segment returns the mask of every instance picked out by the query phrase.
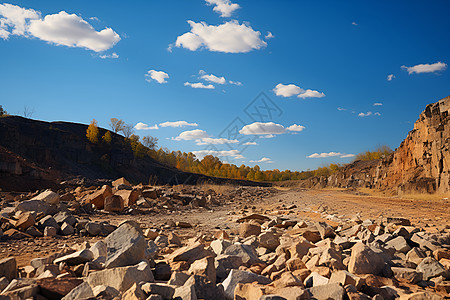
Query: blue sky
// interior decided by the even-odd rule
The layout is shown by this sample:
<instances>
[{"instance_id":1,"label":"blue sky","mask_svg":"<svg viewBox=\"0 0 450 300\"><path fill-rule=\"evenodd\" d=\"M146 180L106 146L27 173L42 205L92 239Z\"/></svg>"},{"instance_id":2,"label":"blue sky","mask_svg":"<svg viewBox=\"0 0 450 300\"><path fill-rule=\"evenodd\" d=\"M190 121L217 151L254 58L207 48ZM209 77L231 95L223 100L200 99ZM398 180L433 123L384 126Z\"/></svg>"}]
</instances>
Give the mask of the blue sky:
<instances>
[{"instance_id":1,"label":"blue sky","mask_svg":"<svg viewBox=\"0 0 450 300\"><path fill-rule=\"evenodd\" d=\"M142 129L135 132L141 136L150 135L159 137L159 144L172 150L193 151L199 155L211 153L235 164L260 165L262 169L299 170L312 169L331 162L344 163L351 161L351 155L385 144L395 149L405 137L426 105L449 95L450 28L448 23L449 1L239 1L217 0L167 1L44 1L0 1L0 104L10 113L21 114L26 106L34 110L33 118L50 121L69 121L87 124L94 118L107 129L110 117L117 117ZM272 114L259 119L246 114L245 107L260 107L260 92L267 96L264 101L278 110ZM224 130L234 121L240 126L238 136L225 134Z\"/></svg>"}]
</instances>

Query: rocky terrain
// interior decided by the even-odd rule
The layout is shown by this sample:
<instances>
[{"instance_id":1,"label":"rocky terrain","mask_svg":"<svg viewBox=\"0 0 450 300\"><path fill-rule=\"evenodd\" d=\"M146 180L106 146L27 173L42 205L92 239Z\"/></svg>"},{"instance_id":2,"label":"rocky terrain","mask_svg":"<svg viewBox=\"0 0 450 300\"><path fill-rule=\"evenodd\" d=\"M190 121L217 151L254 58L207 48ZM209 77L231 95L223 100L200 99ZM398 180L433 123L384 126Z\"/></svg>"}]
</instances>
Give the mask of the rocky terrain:
<instances>
[{"instance_id":1,"label":"rocky terrain","mask_svg":"<svg viewBox=\"0 0 450 300\"><path fill-rule=\"evenodd\" d=\"M421 114L406 138L395 151L392 155L380 160L370 161L358 161L344 167L338 172L327 178L314 178L301 184L306 187L340 187L344 188L355 187L365 187L394 192L396 194L412 192L435 193L445 194L450 192L450 96L433 103L429 104Z\"/></svg>"},{"instance_id":2,"label":"rocky terrain","mask_svg":"<svg viewBox=\"0 0 450 300\"><path fill-rule=\"evenodd\" d=\"M122 178L101 187L82 186L31 193L2 193L0 217L2 239L0 243L0 299L399 299L441 299L450 297L450 214L448 202L444 202L444 208L421 202L414 203L399 199L370 198L346 193L294 190L279 191L273 188L230 186L134 186Z\"/></svg>"}]
</instances>

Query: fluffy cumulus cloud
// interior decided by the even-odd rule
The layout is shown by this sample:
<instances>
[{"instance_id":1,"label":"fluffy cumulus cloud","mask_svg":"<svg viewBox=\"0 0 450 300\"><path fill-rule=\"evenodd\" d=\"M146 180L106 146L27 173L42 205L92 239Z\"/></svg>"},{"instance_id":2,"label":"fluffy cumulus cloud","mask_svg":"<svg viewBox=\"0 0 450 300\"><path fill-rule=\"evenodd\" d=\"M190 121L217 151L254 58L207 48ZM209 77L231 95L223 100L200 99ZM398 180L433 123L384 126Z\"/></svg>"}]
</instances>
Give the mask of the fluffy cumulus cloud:
<instances>
[{"instance_id":1,"label":"fluffy cumulus cloud","mask_svg":"<svg viewBox=\"0 0 450 300\"><path fill-rule=\"evenodd\" d=\"M262 122L254 122L254 123L247 125L246 125L238 132L245 135L272 135L281 134L285 133L286 130L284 126L282 125L271 122L264 123Z\"/></svg>"},{"instance_id":2,"label":"fluffy cumulus cloud","mask_svg":"<svg viewBox=\"0 0 450 300\"><path fill-rule=\"evenodd\" d=\"M97 52L105 51L113 47L116 43L120 41L120 37L115 31L110 28L106 28L100 31L96 31L89 23L79 16L75 14L69 14L64 11L54 14L47 15L42 20L41 13L32 9L26 9L19 6L8 4L0 4L0 38L7 39L11 35L15 35L29 37L34 37L53 44L71 47L76 47L88 49Z\"/></svg>"},{"instance_id":3,"label":"fluffy cumulus cloud","mask_svg":"<svg viewBox=\"0 0 450 300\"><path fill-rule=\"evenodd\" d=\"M209 136L206 131L198 129L194 129L196 130L185 131L179 134L177 137L173 138L173 139L178 141L185 140L200 140L204 138L209 138Z\"/></svg>"},{"instance_id":4,"label":"fluffy cumulus cloud","mask_svg":"<svg viewBox=\"0 0 450 300\"><path fill-rule=\"evenodd\" d=\"M280 83L273 89L273 90L277 96L287 97L291 97L291 96L300 94L303 90L299 87L293 84L284 85Z\"/></svg>"},{"instance_id":5,"label":"fluffy cumulus cloud","mask_svg":"<svg viewBox=\"0 0 450 300\"><path fill-rule=\"evenodd\" d=\"M254 122L254 123L246 125L239 131L240 134L249 135L259 135L263 138L272 138L278 135L283 134L289 132L293 133L302 131L306 128L301 125L294 124L285 128L283 125L270 122L265 123L263 122Z\"/></svg>"},{"instance_id":6,"label":"fluffy cumulus cloud","mask_svg":"<svg viewBox=\"0 0 450 300\"><path fill-rule=\"evenodd\" d=\"M325 97L325 94L323 92L319 92L315 90L308 89L298 95L297 97L300 98L304 99L309 98L320 98Z\"/></svg>"},{"instance_id":7,"label":"fluffy cumulus cloud","mask_svg":"<svg viewBox=\"0 0 450 300\"><path fill-rule=\"evenodd\" d=\"M110 28L106 28L100 31L96 31L91 25L76 14L69 14L64 11L58 12L60 13L45 16L44 19L31 20L28 30L30 34L42 40L58 45L62 45L70 47L76 47L85 48L97 52L105 51L113 47L120 39L119 35Z\"/></svg>"},{"instance_id":8,"label":"fluffy cumulus cloud","mask_svg":"<svg viewBox=\"0 0 450 300\"><path fill-rule=\"evenodd\" d=\"M220 158L223 157L231 157L235 159L242 159L245 157L237 150L200 150L198 151L192 151L192 152L198 159L202 159L204 157L208 155L212 155Z\"/></svg>"},{"instance_id":9,"label":"fluffy cumulus cloud","mask_svg":"<svg viewBox=\"0 0 450 300\"><path fill-rule=\"evenodd\" d=\"M158 125L156 123L154 126L150 126L147 124L140 122L136 124L134 128L137 130L155 130L159 129Z\"/></svg>"},{"instance_id":10,"label":"fluffy cumulus cloud","mask_svg":"<svg viewBox=\"0 0 450 300\"><path fill-rule=\"evenodd\" d=\"M245 53L265 47L267 43L261 39L261 34L259 31L255 31L250 25L245 24L241 24L237 21L231 21L217 26L209 25L204 22L197 23L189 20L188 22L191 27L190 31L178 37L175 43L176 47L182 47L194 51L203 48L216 52L235 53Z\"/></svg>"},{"instance_id":11,"label":"fluffy cumulus cloud","mask_svg":"<svg viewBox=\"0 0 450 300\"><path fill-rule=\"evenodd\" d=\"M205 75L201 75L200 78L207 81L219 84L225 84L226 82L225 78L223 76L221 77L216 76L212 74L203 74Z\"/></svg>"},{"instance_id":12,"label":"fluffy cumulus cloud","mask_svg":"<svg viewBox=\"0 0 450 300\"><path fill-rule=\"evenodd\" d=\"M208 135L206 131L198 129L195 130L185 131L181 133L176 137L172 139L175 140L180 141L184 140L187 141L191 140L195 140L195 141L197 145L224 144L234 144L240 142L237 140L231 140L223 138L213 138Z\"/></svg>"},{"instance_id":13,"label":"fluffy cumulus cloud","mask_svg":"<svg viewBox=\"0 0 450 300\"><path fill-rule=\"evenodd\" d=\"M252 145L259 145L255 142L247 142L243 144L247 146Z\"/></svg>"},{"instance_id":14,"label":"fluffy cumulus cloud","mask_svg":"<svg viewBox=\"0 0 450 300\"><path fill-rule=\"evenodd\" d=\"M9 4L5 3L6 4L0 4L0 38L8 39L10 35L27 36L28 34L28 28L31 20L35 20L40 19L40 13L32 9L26 9L19 6Z\"/></svg>"},{"instance_id":15,"label":"fluffy cumulus cloud","mask_svg":"<svg viewBox=\"0 0 450 300\"><path fill-rule=\"evenodd\" d=\"M428 64L420 64L410 67L404 66L400 67L405 70L410 74L417 73L415 74L426 73L431 73L445 70L447 68L447 64L442 62L436 62L438 63Z\"/></svg>"},{"instance_id":16,"label":"fluffy cumulus cloud","mask_svg":"<svg viewBox=\"0 0 450 300\"><path fill-rule=\"evenodd\" d=\"M395 77L395 75L393 74L389 74L387 77L387 81L392 81Z\"/></svg>"},{"instance_id":17,"label":"fluffy cumulus cloud","mask_svg":"<svg viewBox=\"0 0 450 300\"><path fill-rule=\"evenodd\" d=\"M233 3L229 0L205 0L208 5L212 5L214 6L213 11L214 11L221 14L221 17L231 17L232 13L240 7L237 3Z\"/></svg>"},{"instance_id":18,"label":"fluffy cumulus cloud","mask_svg":"<svg viewBox=\"0 0 450 300\"><path fill-rule=\"evenodd\" d=\"M196 83L185 82L184 85L185 86L189 86L193 88L200 89L215 89L214 85L210 84L208 84L206 85L200 82Z\"/></svg>"},{"instance_id":19,"label":"fluffy cumulus cloud","mask_svg":"<svg viewBox=\"0 0 450 300\"><path fill-rule=\"evenodd\" d=\"M287 131L298 132L302 131L306 128L305 127L301 125L294 124L286 128Z\"/></svg>"},{"instance_id":20,"label":"fluffy cumulus cloud","mask_svg":"<svg viewBox=\"0 0 450 300\"><path fill-rule=\"evenodd\" d=\"M273 162L270 158L264 157L259 160L250 160L251 163L273 163Z\"/></svg>"},{"instance_id":21,"label":"fluffy cumulus cloud","mask_svg":"<svg viewBox=\"0 0 450 300\"><path fill-rule=\"evenodd\" d=\"M330 152L326 153L314 153L306 157L309 158L322 158L335 157L346 158L353 157L356 155L352 154L348 154L337 152Z\"/></svg>"},{"instance_id":22,"label":"fluffy cumulus cloud","mask_svg":"<svg viewBox=\"0 0 450 300\"><path fill-rule=\"evenodd\" d=\"M382 106L383 104L384 103L377 102L372 104L374 105L372 106Z\"/></svg>"},{"instance_id":23,"label":"fluffy cumulus cloud","mask_svg":"<svg viewBox=\"0 0 450 300\"><path fill-rule=\"evenodd\" d=\"M299 98L305 99L308 98L320 98L325 97L325 94L321 92L314 90L309 89L305 90L298 86L294 84L289 84L285 85L281 83L279 83L273 90L277 96L288 97L290 97L295 95Z\"/></svg>"},{"instance_id":24,"label":"fluffy cumulus cloud","mask_svg":"<svg viewBox=\"0 0 450 300\"><path fill-rule=\"evenodd\" d=\"M145 75L146 79L145 80L149 82L150 82L153 80L157 81L159 84L166 83L167 83L166 79L170 77L169 76L166 72L162 71L150 70Z\"/></svg>"},{"instance_id":25,"label":"fluffy cumulus cloud","mask_svg":"<svg viewBox=\"0 0 450 300\"><path fill-rule=\"evenodd\" d=\"M199 125L196 123L190 123L186 121L168 121L166 122L160 123L159 126L164 127L184 127L189 126L196 127Z\"/></svg>"}]
</instances>

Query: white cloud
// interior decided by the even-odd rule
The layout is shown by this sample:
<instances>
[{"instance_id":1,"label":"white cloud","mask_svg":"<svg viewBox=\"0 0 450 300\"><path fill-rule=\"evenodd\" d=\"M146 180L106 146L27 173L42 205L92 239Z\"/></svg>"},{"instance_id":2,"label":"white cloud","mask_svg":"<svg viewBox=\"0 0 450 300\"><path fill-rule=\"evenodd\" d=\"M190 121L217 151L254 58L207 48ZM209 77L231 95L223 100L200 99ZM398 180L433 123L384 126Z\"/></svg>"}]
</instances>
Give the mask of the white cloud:
<instances>
[{"instance_id":1,"label":"white cloud","mask_svg":"<svg viewBox=\"0 0 450 300\"><path fill-rule=\"evenodd\" d=\"M164 127L180 127L191 126L196 127L199 125L196 123L189 123L186 121L168 121L166 122L160 123L159 126Z\"/></svg>"},{"instance_id":2,"label":"white cloud","mask_svg":"<svg viewBox=\"0 0 450 300\"><path fill-rule=\"evenodd\" d=\"M275 38L275 36L271 33L273 32L268 31L265 37L266 41L268 39Z\"/></svg>"},{"instance_id":3,"label":"white cloud","mask_svg":"<svg viewBox=\"0 0 450 300\"><path fill-rule=\"evenodd\" d=\"M212 155L220 158L221 157L231 157L237 159L244 159L244 155L243 157L238 150L200 150L198 151L192 151L192 152L198 159L202 159L204 157L208 155Z\"/></svg>"},{"instance_id":4,"label":"white cloud","mask_svg":"<svg viewBox=\"0 0 450 300\"><path fill-rule=\"evenodd\" d=\"M0 4L0 38L8 39L10 35L27 36L28 34L28 28L31 20L40 19L40 12L36 11L32 9L26 9L19 6L14 5L6 3L4 4Z\"/></svg>"},{"instance_id":5,"label":"white cloud","mask_svg":"<svg viewBox=\"0 0 450 300\"><path fill-rule=\"evenodd\" d=\"M408 74L412 74L414 73L418 74L423 73L431 73L444 70L447 68L447 64L442 62L436 62L438 63L430 64L419 64L411 67L403 66L400 68L407 70Z\"/></svg>"},{"instance_id":6,"label":"white cloud","mask_svg":"<svg viewBox=\"0 0 450 300\"><path fill-rule=\"evenodd\" d=\"M395 77L395 75L393 74L389 74L387 77L387 81L392 81Z\"/></svg>"},{"instance_id":7,"label":"white cloud","mask_svg":"<svg viewBox=\"0 0 450 300\"><path fill-rule=\"evenodd\" d=\"M191 27L191 31L184 34L178 37L175 44L178 47L183 47L193 51L203 48L216 52L235 53L243 53L259 49L264 47L268 44L261 39L261 33L258 31L254 31L250 25L240 24L234 20L217 26L209 25L204 22L196 23L189 20L188 22Z\"/></svg>"},{"instance_id":8,"label":"white cloud","mask_svg":"<svg viewBox=\"0 0 450 300\"><path fill-rule=\"evenodd\" d=\"M356 155L352 154L348 154L337 152L330 152L326 153L314 153L306 157L309 158L320 158L337 157L344 158L353 157Z\"/></svg>"},{"instance_id":9,"label":"white cloud","mask_svg":"<svg viewBox=\"0 0 450 300\"><path fill-rule=\"evenodd\" d=\"M271 122L266 123L258 122L254 122L254 123L247 125L246 125L238 132L245 135L264 135L281 134L285 133L286 130L283 125L278 124Z\"/></svg>"},{"instance_id":10,"label":"white cloud","mask_svg":"<svg viewBox=\"0 0 450 300\"><path fill-rule=\"evenodd\" d=\"M99 57L102 59L109 59L107 58L115 59L119 58L119 55L117 53L113 52L112 54L108 55L104 54L106 55L100 55Z\"/></svg>"},{"instance_id":11,"label":"white cloud","mask_svg":"<svg viewBox=\"0 0 450 300\"><path fill-rule=\"evenodd\" d=\"M221 17L230 17L234 11L241 7L237 4L233 3L229 0L205 0L208 5L214 5L214 6L213 10L216 12L221 14Z\"/></svg>"},{"instance_id":12,"label":"white cloud","mask_svg":"<svg viewBox=\"0 0 450 300\"><path fill-rule=\"evenodd\" d=\"M352 22L352 25L356 26L360 25L358 23L354 22Z\"/></svg>"},{"instance_id":13,"label":"white cloud","mask_svg":"<svg viewBox=\"0 0 450 300\"><path fill-rule=\"evenodd\" d=\"M299 132L304 130L305 128L305 127L301 125L294 124L286 128L287 131Z\"/></svg>"},{"instance_id":14,"label":"white cloud","mask_svg":"<svg viewBox=\"0 0 450 300\"><path fill-rule=\"evenodd\" d=\"M246 125L239 131L240 134L249 135L261 135L262 138L272 138L276 135L283 134L287 132L299 132L305 129L305 127L300 125L294 124L290 126L285 128L283 125L270 122L265 123L261 122L254 122L254 123Z\"/></svg>"},{"instance_id":15,"label":"white cloud","mask_svg":"<svg viewBox=\"0 0 450 300\"><path fill-rule=\"evenodd\" d=\"M134 128L137 130L155 130L159 129L158 125L156 123L154 126L150 126L144 123L140 122L136 124Z\"/></svg>"},{"instance_id":16,"label":"white cloud","mask_svg":"<svg viewBox=\"0 0 450 300\"><path fill-rule=\"evenodd\" d=\"M229 80L229 83L237 86L242 86L242 83L238 81L233 81Z\"/></svg>"},{"instance_id":17,"label":"white cloud","mask_svg":"<svg viewBox=\"0 0 450 300\"><path fill-rule=\"evenodd\" d=\"M375 112L374 115L377 116L381 116L381 113L377 112Z\"/></svg>"},{"instance_id":18,"label":"white cloud","mask_svg":"<svg viewBox=\"0 0 450 300\"><path fill-rule=\"evenodd\" d=\"M273 90L277 96L287 97L291 97L292 96L297 95L298 98L320 98L325 97L325 94L317 91L309 89L305 90L293 84L291 84L285 85L280 83L276 85L276 86Z\"/></svg>"},{"instance_id":19,"label":"white cloud","mask_svg":"<svg viewBox=\"0 0 450 300\"><path fill-rule=\"evenodd\" d=\"M280 83L273 89L273 90L277 96L287 97L291 97L291 96L300 94L303 90L299 87L293 84L284 85Z\"/></svg>"},{"instance_id":20,"label":"white cloud","mask_svg":"<svg viewBox=\"0 0 450 300\"><path fill-rule=\"evenodd\" d=\"M231 140L223 138L214 138L206 137L208 138L203 138L199 140L196 140L196 144L199 145L219 144L232 144L239 143L239 141L235 139L233 140Z\"/></svg>"},{"instance_id":21,"label":"white cloud","mask_svg":"<svg viewBox=\"0 0 450 300\"><path fill-rule=\"evenodd\" d=\"M60 13L45 16L44 19L37 19L31 20L28 28L28 32L35 37L53 44L71 47L76 47L85 48L97 52L105 51L113 47L120 39L119 35L110 28L106 28L100 31L96 31L91 25L79 16L75 14L69 14L64 11L58 12Z\"/></svg>"},{"instance_id":22,"label":"white cloud","mask_svg":"<svg viewBox=\"0 0 450 300\"><path fill-rule=\"evenodd\" d=\"M255 142L247 142L242 145L248 145L246 146L251 145L259 145Z\"/></svg>"},{"instance_id":23,"label":"white cloud","mask_svg":"<svg viewBox=\"0 0 450 300\"><path fill-rule=\"evenodd\" d=\"M198 129L194 129L196 130L185 131L179 134L177 137L173 138L173 140L181 141L182 140L200 140L204 138L209 138L209 136L206 132L206 131Z\"/></svg>"},{"instance_id":24,"label":"white cloud","mask_svg":"<svg viewBox=\"0 0 450 300\"><path fill-rule=\"evenodd\" d=\"M337 110L340 111L346 111L347 109L340 107L338 107Z\"/></svg>"},{"instance_id":25,"label":"white cloud","mask_svg":"<svg viewBox=\"0 0 450 300\"><path fill-rule=\"evenodd\" d=\"M270 158L264 157L259 160L250 160L251 163L273 163L273 162Z\"/></svg>"},{"instance_id":26,"label":"white cloud","mask_svg":"<svg viewBox=\"0 0 450 300\"><path fill-rule=\"evenodd\" d=\"M374 105L372 106L382 106L383 104L384 103L377 102L372 104Z\"/></svg>"},{"instance_id":27,"label":"white cloud","mask_svg":"<svg viewBox=\"0 0 450 300\"><path fill-rule=\"evenodd\" d=\"M215 89L215 87L211 84L206 85L200 82L196 83L185 82L184 85L185 86L189 86L193 88L208 89Z\"/></svg>"},{"instance_id":28,"label":"white cloud","mask_svg":"<svg viewBox=\"0 0 450 300\"><path fill-rule=\"evenodd\" d=\"M296 97L304 99L307 98L320 98L325 97L325 94L323 92L319 92L315 90L308 89Z\"/></svg>"},{"instance_id":29,"label":"white cloud","mask_svg":"<svg viewBox=\"0 0 450 300\"><path fill-rule=\"evenodd\" d=\"M162 71L150 70L145 75L146 79L145 80L149 82L150 82L153 80L157 81L159 84L166 83L167 83L166 78L169 78L169 76L166 72Z\"/></svg>"},{"instance_id":30,"label":"white cloud","mask_svg":"<svg viewBox=\"0 0 450 300\"><path fill-rule=\"evenodd\" d=\"M208 75L209 74L205 74L200 77L200 78L205 80L211 82L219 84L225 84L226 82L225 78L223 76L221 77L216 76L212 74Z\"/></svg>"},{"instance_id":31,"label":"white cloud","mask_svg":"<svg viewBox=\"0 0 450 300\"><path fill-rule=\"evenodd\" d=\"M88 19L99 22L100 21L99 18L98 18L94 16L95 17L91 17Z\"/></svg>"},{"instance_id":32,"label":"white cloud","mask_svg":"<svg viewBox=\"0 0 450 300\"><path fill-rule=\"evenodd\" d=\"M366 113L360 112L358 115L358 117L364 117L371 116L373 113L370 111L369 111Z\"/></svg>"}]
</instances>

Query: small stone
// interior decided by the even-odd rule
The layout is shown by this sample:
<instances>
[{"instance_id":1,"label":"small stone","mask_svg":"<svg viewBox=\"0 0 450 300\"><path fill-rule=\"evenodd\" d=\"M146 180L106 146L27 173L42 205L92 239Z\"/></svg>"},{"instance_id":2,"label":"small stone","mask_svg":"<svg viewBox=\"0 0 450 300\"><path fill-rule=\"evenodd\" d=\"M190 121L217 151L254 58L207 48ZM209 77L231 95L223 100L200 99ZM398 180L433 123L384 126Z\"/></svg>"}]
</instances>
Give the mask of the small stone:
<instances>
[{"instance_id":1,"label":"small stone","mask_svg":"<svg viewBox=\"0 0 450 300\"><path fill-rule=\"evenodd\" d=\"M259 225L248 223L241 223L239 227L239 235L244 238L254 235L259 235L261 232L261 226Z\"/></svg>"},{"instance_id":2,"label":"small stone","mask_svg":"<svg viewBox=\"0 0 450 300\"><path fill-rule=\"evenodd\" d=\"M57 229L54 227L50 226L46 226L44 229L44 237L52 237L56 236L57 232Z\"/></svg>"}]
</instances>

